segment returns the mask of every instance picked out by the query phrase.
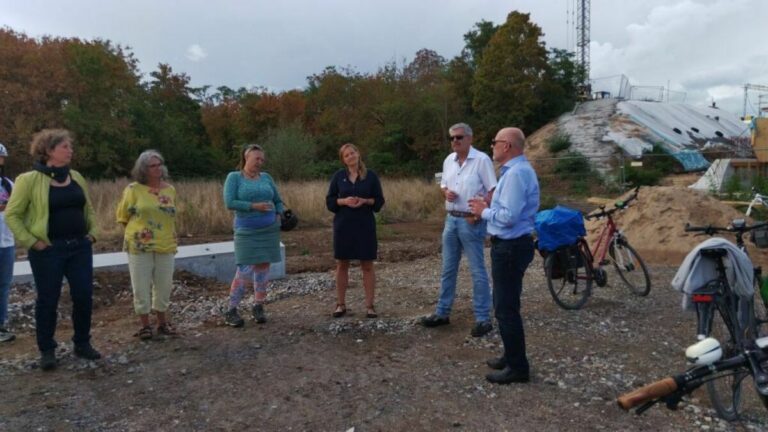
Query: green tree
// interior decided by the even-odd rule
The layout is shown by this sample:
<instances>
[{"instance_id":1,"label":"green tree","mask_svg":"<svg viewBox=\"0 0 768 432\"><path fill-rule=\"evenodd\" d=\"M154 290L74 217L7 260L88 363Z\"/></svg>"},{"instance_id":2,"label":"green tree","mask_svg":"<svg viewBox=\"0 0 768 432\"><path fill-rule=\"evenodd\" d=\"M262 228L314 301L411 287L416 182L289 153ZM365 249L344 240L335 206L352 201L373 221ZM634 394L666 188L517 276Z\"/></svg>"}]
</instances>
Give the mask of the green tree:
<instances>
[{"instance_id":1,"label":"green tree","mask_svg":"<svg viewBox=\"0 0 768 432\"><path fill-rule=\"evenodd\" d=\"M463 38L465 42L465 47L462 53L462 57L466 59L469 65L474 69L480 64L485 49L488 45L492 37L499 28L490 21L482 20L475 24L474 28L464 34Z\"/></svg>"},{"instance_id":2,"label":"green tree","mask_svg":"<svg viewBox=\"0 0 768 432\"><path fill-rule=\"evenodd\" d=\"M114 47L107 41L82 42L78 40L68 40L64 45L64 59L68 76L67 92L61 100L63 126L73 131L77 139L78 151L76 162L78 168L90 177L111 177L127 174L130 170L136 151L143 143L133 130L131 105L140 95L139 78L135 59L130 55L126 55L120 47Z\"/></svg>"},{"instance_id":3,"label":"green tree","mask_svg":"<svg viewBox=\"0 0 768 432\"><path fill-rule=\"evenodd\" d=\"M157 70L150 73L152 80L144 86L146 94L136 111L136 129L145 143L145 148L154 148L161 152L169 163L172 174L181 177L203 177L217 174L230 164L222 154L211 147L202 120L201 107L193 98L188 75L174 73L170 65L160 64Z\"/></svg>"},{"instance_id":4,"label":"green tree","mask_svg":"<svg viewBox=\"0 0 768 432\"><path fill-rule=\"evenodd\" d=\"M538 96L538 88L544 79L547 68L547 54L544 44L541 40L542 34L541 28L529 20L529 14L513 12L508 15L506 22L497 29L484 51L475 75L473 106L481 122L479 138L486 140L500 128L506 126L517 126L528 132L532 132L533 120L540 109L541 101Z\"/></svg>"},{"instance_id":5,"label":"green tree","mask_svg":"<svg viewBox=\"0 0 768 432\"><path fill-rule=\"evenodd\" d=\"M548 53L548 64L543 81L537 89L541 103L538 112L535 117L531 119L531 129L537 129L547 122L563 113L572 110L576 102L577 88L584 78L584 69L573 61L574 54L563 49L554 49Z\"/></svg>"}]
</instances>

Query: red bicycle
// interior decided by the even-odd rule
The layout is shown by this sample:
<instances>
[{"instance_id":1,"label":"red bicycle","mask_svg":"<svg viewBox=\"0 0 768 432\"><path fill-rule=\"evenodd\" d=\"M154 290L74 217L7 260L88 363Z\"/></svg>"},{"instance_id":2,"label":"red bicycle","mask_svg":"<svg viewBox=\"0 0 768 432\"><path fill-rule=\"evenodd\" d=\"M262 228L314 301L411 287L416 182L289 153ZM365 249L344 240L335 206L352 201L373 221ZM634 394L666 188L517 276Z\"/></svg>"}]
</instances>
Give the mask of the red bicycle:
<instances>
[{"instance_id":1,"label":"red bicycle","mask_svg":"<svg viewBox=\"0 0 768 432\"><path fill-rule=\"evenodd\" d=\"M612 209L606 210L605 205L601 205L597 212L587 215L585 219L605 219L605 224L591 251L583 236L576 244L559 250L547 256L545 263L545 271L549 290L556 304L565 309L579 309L587 302L591 294L593 282L599 287L604 287L608 280L605 266L611 263L621 279L631 292L639 296L646 296L650 292L651 282L646 265L617 226L612 216L615 212L627 208L630 202L636 199L639 191L639 185L630 197L624 201L617 201Z\"/></svg>"}]
</instances>

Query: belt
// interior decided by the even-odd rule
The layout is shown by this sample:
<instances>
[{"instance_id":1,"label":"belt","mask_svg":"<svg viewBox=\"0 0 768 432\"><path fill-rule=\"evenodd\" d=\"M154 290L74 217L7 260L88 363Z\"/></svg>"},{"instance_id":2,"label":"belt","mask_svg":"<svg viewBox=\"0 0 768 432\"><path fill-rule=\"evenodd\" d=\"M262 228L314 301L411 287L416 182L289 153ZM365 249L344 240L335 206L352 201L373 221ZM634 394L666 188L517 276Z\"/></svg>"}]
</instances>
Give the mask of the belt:
<instances>
[{"instance_id":1,"label":"belt","mask_svg":"<svg viewBox=\"0 0 768 432\"><path fill-rule=\"evenodd\" d=\"M464 218L468 217L472 217L475 215L474 214L470 212L456 211L448 211L447 213L451 216Z\"/></svg>"},{"instance_id":2,"label":"belt","mask_svg":"<svg viewBox=\"0 0 768 432\"><path fill-rule=\"evenodd\" d=\"M69 247L78 245L87 239L84 235L83 237L65 238L54 238L50 239L51 243L57 243Z\"/></svg>"},{"instance_id":3,"label":"belt","mask_svg":"<svg viewBox=\"0 0 768 432\"><path fill-rule=\"evenodd\" d=\"M525 234L525 235L514 238L509 239L505 239L495 235L490 236L490 240L492 244L496 244L502 242L509 242L522 240L531 239L531 234Z\"/></svg>"}]
</instances>

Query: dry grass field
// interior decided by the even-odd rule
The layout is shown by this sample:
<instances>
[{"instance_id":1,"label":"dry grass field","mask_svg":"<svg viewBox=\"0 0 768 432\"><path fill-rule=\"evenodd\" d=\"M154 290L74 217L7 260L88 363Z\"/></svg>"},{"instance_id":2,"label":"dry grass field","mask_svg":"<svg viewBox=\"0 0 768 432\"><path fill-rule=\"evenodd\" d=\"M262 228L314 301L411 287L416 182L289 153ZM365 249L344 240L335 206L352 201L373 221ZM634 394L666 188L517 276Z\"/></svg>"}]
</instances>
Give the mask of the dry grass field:
<instances>
[{"instance_id":1,"label":"dry grass field","mask_svg":"<svg viewBox=\"0 0 768 432\"><path fill-rule=\"evenodd\" d=\"M177 189L178 203L177 229L180 236L190 235L201 236L227 234L231 232L232 214L225 208L222 197L223 179L222 181L198 180L172 182ZM424 221L439 220L444 214L442 196L438 186L433 183L418 179L386 179L382 180L386 204L378 216L382 223ZM278 188L287 208L291 208L298 216L303 227L330 226L333 215L325 208L325 201L328 185L326 181L313 181L289 182L278 182ZM95 181L90 184L90 192L98 218L102 240L116 240L122 236L122 229L115 221L115 209L125 187L130 182L126 178L109 181Z\"/></svg>"}]
</instances>

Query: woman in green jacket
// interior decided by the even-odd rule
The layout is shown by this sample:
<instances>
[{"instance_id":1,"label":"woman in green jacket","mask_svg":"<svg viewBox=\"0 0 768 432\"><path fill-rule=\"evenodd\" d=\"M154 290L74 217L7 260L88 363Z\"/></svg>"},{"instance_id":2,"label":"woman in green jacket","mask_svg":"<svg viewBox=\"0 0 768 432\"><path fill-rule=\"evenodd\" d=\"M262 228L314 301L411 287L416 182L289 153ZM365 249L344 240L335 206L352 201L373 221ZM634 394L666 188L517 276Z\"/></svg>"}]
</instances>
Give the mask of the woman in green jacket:
<instances>
[{"instance_id":1,"label":"woman in green jacket","mask_svg":"<svg viewBox=\"0 0 768 432\"><path fill-rule=\"evenodd\" d=\"M62 288L63 276L67 278L73 306L72 311L74 352L76 356L90 360L98 360L101 356L90 343L93 286L92 243L95 239L95 214L89 198L85 180L80 174L69 167L73 154L72 137L68 131L61 129L46 129L34 135L29 151L34 159L33 170L18 176L5 212L6 222L20 245L27 249L37 292L35 311L37 345L41 353L40 367L44 370L50 370L56 367L55 349L57 345L54 336L56 328L58 303Z\"/></svg>"}]
</instances>

